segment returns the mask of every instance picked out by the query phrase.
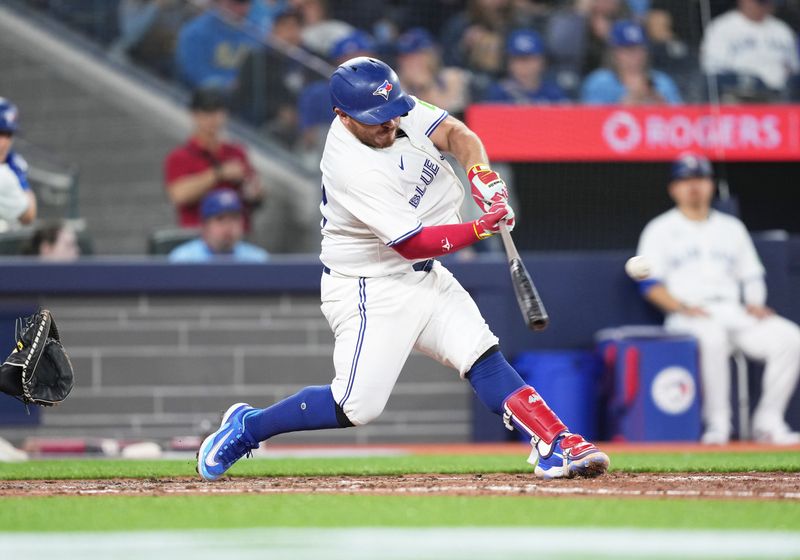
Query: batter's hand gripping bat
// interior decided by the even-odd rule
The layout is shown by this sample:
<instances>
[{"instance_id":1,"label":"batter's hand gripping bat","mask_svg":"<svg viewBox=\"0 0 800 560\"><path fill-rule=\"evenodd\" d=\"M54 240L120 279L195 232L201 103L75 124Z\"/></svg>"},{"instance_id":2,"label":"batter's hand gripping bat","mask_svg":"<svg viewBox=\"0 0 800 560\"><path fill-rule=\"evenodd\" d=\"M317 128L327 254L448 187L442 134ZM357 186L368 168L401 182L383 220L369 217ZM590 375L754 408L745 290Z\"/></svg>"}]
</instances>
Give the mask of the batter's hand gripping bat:
<instances>
[{"instance_id":1,"label":"batter's hand gripping bat","mask_svg":"<svg viewBox=\"0 0 800 560\"><path fill-rule=\"evenodd\" d=\"M500 226L500 232L507 257L509 262L511 278L517 300L525 322L529 329L536 331L544 330L548 326L549 320L548 314L532 280L520 257L510 233L503 222Z\"/></svg>"}]
</instances>

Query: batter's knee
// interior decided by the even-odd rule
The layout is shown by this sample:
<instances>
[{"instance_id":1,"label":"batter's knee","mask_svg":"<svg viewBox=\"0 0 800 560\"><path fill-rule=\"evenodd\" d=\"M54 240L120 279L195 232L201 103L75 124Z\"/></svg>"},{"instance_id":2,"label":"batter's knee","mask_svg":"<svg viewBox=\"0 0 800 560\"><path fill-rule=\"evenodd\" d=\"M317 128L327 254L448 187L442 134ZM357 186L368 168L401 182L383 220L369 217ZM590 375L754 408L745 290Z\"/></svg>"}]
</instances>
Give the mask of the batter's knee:
<instances>
[{"instance_id":1,"label":"batter's knee","mask_svg":"<svg viewBox=\"0 0 800 560\"><path fill-rule=\"evenodd\" d=\"M386 406L386 401L378 399L377 401L362 403L357 402L353 403L346 402L342 407L345 414L352 424L357 426L367 424L380 416Z\"/></svg>"}]
</instances>

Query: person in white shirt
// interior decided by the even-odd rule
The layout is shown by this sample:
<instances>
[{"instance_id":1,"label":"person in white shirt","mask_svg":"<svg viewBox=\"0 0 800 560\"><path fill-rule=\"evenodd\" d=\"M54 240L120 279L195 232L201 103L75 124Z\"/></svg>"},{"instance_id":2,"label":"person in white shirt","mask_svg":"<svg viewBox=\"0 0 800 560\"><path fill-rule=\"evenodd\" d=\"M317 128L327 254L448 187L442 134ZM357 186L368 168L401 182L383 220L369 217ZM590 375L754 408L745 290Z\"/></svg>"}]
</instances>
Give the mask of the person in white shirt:
<instances>
[{"instance_id":1,"label":"person in white shirt","mask_svg":"<svg viewBox=\"0 0 800 560\"><path fill-rule=\"evenodd\" d=\"M571 433L536 391L506 361L493 334L470 295L435 257L448 255L515 224L504 181L488 167L486 152L478 136L446 111L403 92L397 74L381 60L361 56L341 63L330 79L330 99L336 116L329 130L321 163L322 263L321 308L335 336L332 383L308 388L262 410L240 402L229 407L218 431L207 437L199 449L197 471L204 480L216 480L258 444L280 433L364 425L379 417L413 348L450 367L471 384L480 401L531 439L534 474L542 479L601 476L609 466L609 457L580 435ZM441 151L449 151L468 172L473 198L485 214L473 221L461 221L459 211L465 190Z\"/></svg>"},{"instance_id":2,"label":"person in white shirt","mask_svg":"<svg viewBox=\"0 0 800 560\"><path fill-rule=\"evenodd\" d=\"M676 207L651 220L641 234L637 254L643 256L651 267L650 277L640 283L642 294L666 314L665 328L672 331L691 333L698 340L703 394L704 444L725 444L731 435L730 381L729 358L733 349L739 349L751 358L766 361L762 395L753 417L754 436L758 441L780 444L800 444L800 434L792 431L783 419L800 374L800 327L779 315L766 305L767 293L764 277L765 272L745 226L737 218L710 209L714 191L711 163L705 158L695 154L684 154L674 163L669 193Z\"/></svg>"},{"instance_id":3,"label":"person in white shirt","mask_svg":"<svg viewBox=\"0 0 800 560\"><path fill-rule=\"evenodd\" d=\"M787 86L789 78L800 71L796 36L787 24L773 16L774 0L738 0L738 7L714 19L707 27L701 47L701 67L706 74L717 76L727 74L759 78L767 88L776 91L783 91Z\"/></svg>"},{"instance_id":4,"label":"person in white shirt","mask_svg":"<svg viewBox=\"0 0 800 560\"><path fill-rule=\"evenodd\" d=\"M10 224L31 224L36 217L37 213L36 199L30 187L27 177L27 164L23 158L12 150L14 136L18 130L18 110L16 106L5 98L0 97L0 219Z\"/></svg>"}]
</instances>

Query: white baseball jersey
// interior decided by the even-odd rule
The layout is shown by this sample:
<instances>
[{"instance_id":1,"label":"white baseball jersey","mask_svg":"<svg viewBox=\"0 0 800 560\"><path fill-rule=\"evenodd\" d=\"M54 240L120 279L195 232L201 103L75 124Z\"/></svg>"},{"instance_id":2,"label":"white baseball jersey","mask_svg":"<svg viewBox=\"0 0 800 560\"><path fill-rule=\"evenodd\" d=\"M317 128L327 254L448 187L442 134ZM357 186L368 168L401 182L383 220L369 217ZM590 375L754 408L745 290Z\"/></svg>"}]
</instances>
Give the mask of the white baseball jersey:
<instances>
[{"instance_id":1,"label":"white baseball jersey","mask_svg":"<svg viewBox=\"0 0 800 560\"><path fill-rule=\"evenodd\" d=\"M29 200L24 190L19 177L6 161L0 164L0 219L10 222L16 222L21 215L25 212L29 204ZM13 154L14 164L23 171L27 170L27 165L23 159L18 154Z\"/></svg>"},{"instance_id":2,"label":"white baseball jersey","mask_svg":"<svg viewBox=\"0 0 800 560\"><path fill-rule=\"evenodd\" d=\"M759 23L746 18L739 10L732 10L712 20L706 30L701 49L701 60L704 71L710 74L732 72L759 77L769 88L782 89L786 86L788 76L800 71L800 65L795 37L789 26L777 18L770 16Z\"/></svg>"},{"instance_id":3,"label":"white baseball jersey","mask_svg":"<svg viewBox=\"0 0 800 560\"><path fill-rule=\"evenodd\" d=\"M448 116L448 112L416 99L415 107L400 122L399 128L402 132L391 147L379 149L364 145L336 118L330 128L320 166L322 173L322 242L321 261L330 269L341 275L356 277L377 277L411 271L411 264L391 247L419 232L423 226L453 224L461 221L458 212L464 197L464 188L452 168L430 139L430 135Z\"/></svg>"},{"instance_id":4,"label":"white baseball jersey","mask_svg":"<svg viewBox=\"0 0 800 560\"><path fill-rule=\"evenodd\" d=\"M764 270L748 233L742 222L731 216L712 210L707 220L701 221L689 220L678 208L673 208L650 221L641 234L637 254L644 256L652 266L651 278L662 282L673 297L689 305L700 305L717 302L739 302L741 298L741 285L753 281L762 281Z\"/></svg>"}]
</instances>

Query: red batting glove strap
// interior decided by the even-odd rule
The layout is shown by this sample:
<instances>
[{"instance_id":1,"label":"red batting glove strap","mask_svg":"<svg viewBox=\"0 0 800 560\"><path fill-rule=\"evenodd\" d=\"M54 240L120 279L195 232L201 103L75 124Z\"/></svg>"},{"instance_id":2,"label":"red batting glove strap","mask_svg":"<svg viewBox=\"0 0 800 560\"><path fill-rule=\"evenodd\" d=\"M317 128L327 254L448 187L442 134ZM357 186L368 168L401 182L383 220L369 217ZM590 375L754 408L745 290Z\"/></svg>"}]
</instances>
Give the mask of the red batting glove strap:
<instances>
[{"instance_id":1,"label":"red batting glove strap","mask_svg":"<svg viewBox=\"0 0 800 560\"><path fill-rule=\"evenodd\" d=\"M474 222L424 227L416 235L392 247L402 256L409 260L415 260L439 257L454 252L471 245L481 239L479 235Z\"/></svg>"},{"instance_id":2,"label":"red batting glove strap","mask_svg":"<svg viewBox=\"0 0 800 560\"><path fill-rule=\"evenodd\" d=\"M506 185L496 172L492 171L486 164L477 164L468 169L468 178L470 183L472 196L477 205L484 211L488 211L490 206L495 202L506 201L508 198L508 193Z\"/></svg>"}]
</instances>

